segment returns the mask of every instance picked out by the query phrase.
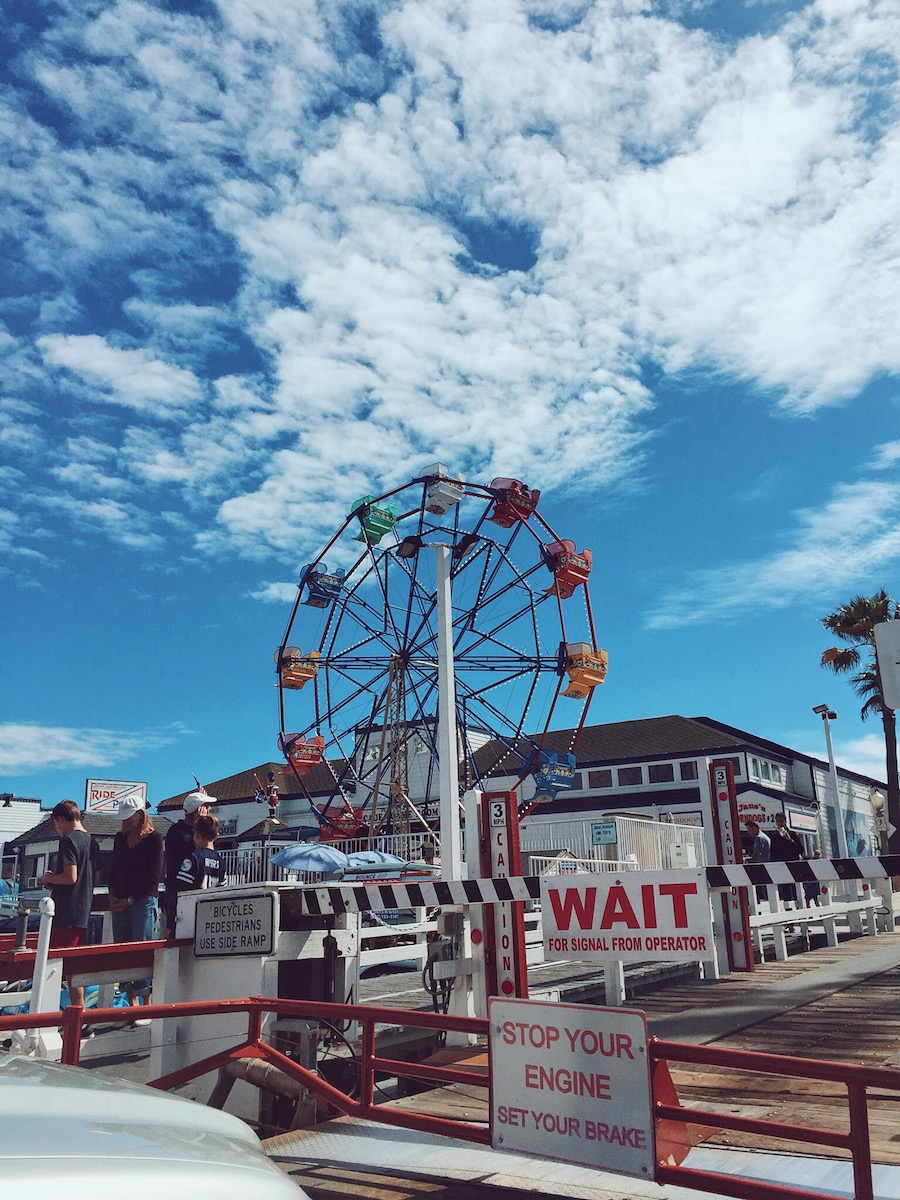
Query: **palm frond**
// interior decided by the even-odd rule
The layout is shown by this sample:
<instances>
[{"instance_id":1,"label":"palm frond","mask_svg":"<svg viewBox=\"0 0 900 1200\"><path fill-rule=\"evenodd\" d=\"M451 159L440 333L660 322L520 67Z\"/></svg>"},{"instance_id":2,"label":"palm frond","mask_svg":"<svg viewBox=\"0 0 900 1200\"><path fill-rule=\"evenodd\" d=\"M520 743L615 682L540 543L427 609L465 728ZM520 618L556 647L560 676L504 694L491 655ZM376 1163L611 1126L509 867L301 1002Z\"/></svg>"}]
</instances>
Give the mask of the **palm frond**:
<instances>
[{"instance_id":1,"label":"palm frond","mask_svg":"<svg viewBox=\"0 0 900 1200\"><path fill-rule=\"evenodd\" d=\"M861 659L859 651L854 648L848 648L832 647L822 653L820 665L828 667L838 674L845 673L858 667Z\"/></svg>"}]
</instances>

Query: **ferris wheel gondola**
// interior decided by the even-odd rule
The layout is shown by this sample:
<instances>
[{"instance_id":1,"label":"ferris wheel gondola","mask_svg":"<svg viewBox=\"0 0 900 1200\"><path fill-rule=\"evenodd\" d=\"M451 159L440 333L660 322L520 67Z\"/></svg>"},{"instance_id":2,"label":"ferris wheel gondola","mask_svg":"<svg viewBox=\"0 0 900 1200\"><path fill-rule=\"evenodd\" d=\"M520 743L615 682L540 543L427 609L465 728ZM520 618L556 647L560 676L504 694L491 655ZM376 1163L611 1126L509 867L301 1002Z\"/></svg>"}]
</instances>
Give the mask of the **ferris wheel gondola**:
<instances>
[{"instance_id":1,"label":"ferris wheel gondola","mask_svg":"<svg viewBox=\"0 0 900 1200\"><path fill-rule=\"evenodd\" d=\"M448 588L460 791L482 785L494 774L512 777L521 797L526 778L534 781L535 794L520 799L524 809L574 785L574 746L595 688L606 674L606 652L597 646L588 588L592 554L557 535L538 511L539 492L516 480L500 478L485 486L454 477L439 463L413 480L382 495L361 498L322 551L302 572L297 594L276 659L280 720L279 744L326 837L435 829L439 767L439 671L441 560L449 564ZM575 732L568 748L544 747L558 700L566 707L565 724ZM328 559L341 561L341 568L328 568Z\"/></svg>"}]
</instances>

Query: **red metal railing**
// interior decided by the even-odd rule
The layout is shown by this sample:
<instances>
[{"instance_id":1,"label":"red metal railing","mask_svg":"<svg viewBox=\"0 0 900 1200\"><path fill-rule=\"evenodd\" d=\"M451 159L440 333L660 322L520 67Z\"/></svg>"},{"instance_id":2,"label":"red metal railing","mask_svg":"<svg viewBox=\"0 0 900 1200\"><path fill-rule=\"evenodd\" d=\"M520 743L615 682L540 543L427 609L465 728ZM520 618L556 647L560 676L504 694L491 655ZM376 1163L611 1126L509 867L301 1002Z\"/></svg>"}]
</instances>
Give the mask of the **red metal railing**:
<instances>
[{"instance_id":1,"label":"red metal railing","mask_svg":"<svg viewBox=\"0 0 900 1200\"><path fill-rule=\"evenodd\" d=\"M389 1110L375 1103L375 1075L421 1079L437 1083L464 1083L489 1088L488 1074L456 1067L410 1062L376 1055L376 1024L468 1033L477 1037L487 1037L488 1020L360 1005L333 1004L268 997L252 997L244 999L141 1005L140 1018L161 1019L247 1013L248 1027L245 1041L150 1082L150 1086L166 1091L242 1058L260 1058L279 1068L340 1114L489 1145L492 1136L488 1125L422 1114L392 1106ZM336 1023L359 1022L362 1034L359 1096L356 1100L263 1041L262 1018L267 1013ZM0 1028L35 1029L49 1024L62 1026L62 1063L79 1066L82 1031L85 1025L122 1022L124 1009L116 1008L86 1010L72 1005L60 1013L0 1017Z\"/></svg>"},{"instance_id":2,"label":"red metal railing","mask_svg":"<svg viewBox=\"0 0 900 1200\"><path fill-rule=\"evenodd\" d=\"M868 1119L867 1089L900 1091L900 1071L832 1061L816 1060L707 1046L694 1046L652 1038L648 1046L652 1066L673 1062L710 1066L835 1083L847 1088L849 1131L796 1125L697 1108L685 1109L663 1094L654 1070L654 1108L658 1154L663 1143L686 1150L692 1140L687 1130L680 1140L664 1123L675 1122L682 1127L692 1125L751 1134L848 1151L852 1161L855 1200L873 1200L872 1166ZM656 1182L676 1184L749 1200L820 1200L824 1193L689 1168L671 1159L657 1163Z\"/></svg>"},{"instance_id":3,"label":"red metal railing","mask_svg":"<svg viewBox=\"0 0 900 1200\"><path fill-rule=\"evenodd\" d=\"M855 1200L874 1200L868 1118L868 1089L900 1093L900 1071L706 1046L695 1046L652 1038L649 1044L657 1157L656 1180L747 1200L820 1200L829 1193L722 1174L683 1165L691 1146L707 1138L711 1130L728 1130L799 1143L806 1147L843 1148L851 1157ZM376 1076L419 1079L435 1083L458 1083L490 1088L489 1074L459 1067L407 1062L377 1055L376 1026L382 1024L444 1032L450 1030L487 1038L487 1020L413 1011L265 997L141 1006L140 1017L159 1019L247 1014L247 1037L240 1043L153 1081L149 1085L166 1091L242 1058L258 1058L273 1064L336 1112L378 1122L488 1145L492 1142L490 1124L429 1115L375 1103ZM718 1067L841 1084L847 1091L849 1131L805 1126L680 1105L668 1071L668 1063ZM358 1099L348 1095L262 1040L263 1015L271 1013L334 1023L358 1022L362 1032ZM41 1028L50 1024L62 1027L62 1062L79 1064L82 1029L85 1025L122 1022L122 1008L86 1010L72 1006L61 1012L0 1017L0 1030Z\"/></svg>"}]
</instances>

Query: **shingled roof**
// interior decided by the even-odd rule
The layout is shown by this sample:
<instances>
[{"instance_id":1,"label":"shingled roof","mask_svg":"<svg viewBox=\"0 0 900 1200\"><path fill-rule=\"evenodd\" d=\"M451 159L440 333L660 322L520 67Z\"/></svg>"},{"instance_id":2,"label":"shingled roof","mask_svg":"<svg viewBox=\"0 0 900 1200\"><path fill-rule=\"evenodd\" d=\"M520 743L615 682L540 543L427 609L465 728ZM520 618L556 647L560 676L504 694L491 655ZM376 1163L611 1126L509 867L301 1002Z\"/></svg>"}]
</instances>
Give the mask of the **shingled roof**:
<instances>
[{"instance_id":1,"label":"shingled roof","mask_svg":"<svg viewBox=\"0 0 900 1200\"><path fill-rule=\"evenodd\" d=\"M677 715L658 717L588 726L582 729L575 750L577 763L581 766L603 763L633 762L685 755L715 754L758 744L749 736L738 736L741 731L730 731L707 724L703 718L687 718ZM503 752L494 767L489 766L493 757L498 757L498 744L492 741L477 752L476 759L480 769L489 769L494 773L516 772L521 756ZM547 732L542 742L543 748L561 753L569 751L576 731L571 729Z\"/></svg>"},{"instance_id":2,"label":"shingled roof","mask_svg":"<svg viewBox=\"0 0 900 1200\"><path fill-rule=\"evenodd\" d=\"M122 830L122 822L116 816L103 813L90 812L82 813L82 822L87 833L97 837L112 837ZM37 842L50 841L58 838L49 811L43 819L35 826L6 843L7 847L17 848ZM152 819L155 828L164 836L172 822L168 817L152 815Z\"/></svg>"}]
</instances>

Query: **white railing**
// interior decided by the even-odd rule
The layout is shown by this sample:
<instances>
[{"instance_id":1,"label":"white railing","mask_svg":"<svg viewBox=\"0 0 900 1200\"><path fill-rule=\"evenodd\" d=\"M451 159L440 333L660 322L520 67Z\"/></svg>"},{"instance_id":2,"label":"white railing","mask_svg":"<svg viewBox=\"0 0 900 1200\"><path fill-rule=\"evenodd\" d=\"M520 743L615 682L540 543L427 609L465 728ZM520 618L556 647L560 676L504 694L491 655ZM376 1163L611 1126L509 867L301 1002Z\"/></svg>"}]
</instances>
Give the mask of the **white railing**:
<instances>
[{"instance_id":1,"label":"white railing","mask_svg":"<svg viewBox=\"0 0 900 1200\"><path fill-rule=\"evenodd\" d=\"M552 857L532 856L530 860L530 872L540 875L562 875L603 872L620 872L638 870L639 865L636 859L621 860L590 858L577 858L565 852Z\"/></svg>"},{"instance_id":2,"label":"white railing","mask_svg":"<svg viewBox=\"0 0 900 1200\"><path fill-rule=\"evenodd\" d=\"M708 862L703 828L620 816L605 818L544 820L538 817L526 820L520 834L522 854L553 856L564 847L569 855L578 859L626 861L633 855L642 870L675 869L686 866L704 866ZM614 828L615 841L606 845L592 845L592 828L600 824Z\"/></svg>"},{"instance_id":3,"label":"white railing","mask_svg":"<svg viewBox=\"0 0 900 1200\"><path fill-rule=\"evenodd\" d=\"M246 847L220 851L230 883L288 882L306 884L319 884L324 878L323 872L290 870L274 866L271 862L272 857L291 843L278 842L262 846ZM330 844L346 854L368 850L376 850L396 856L406 862L421 862L424 850L422 834L396 834L367 838L353 838ZM436 846L436 840L432 838L432 844Z\"/></svg>"}]
</instances>

